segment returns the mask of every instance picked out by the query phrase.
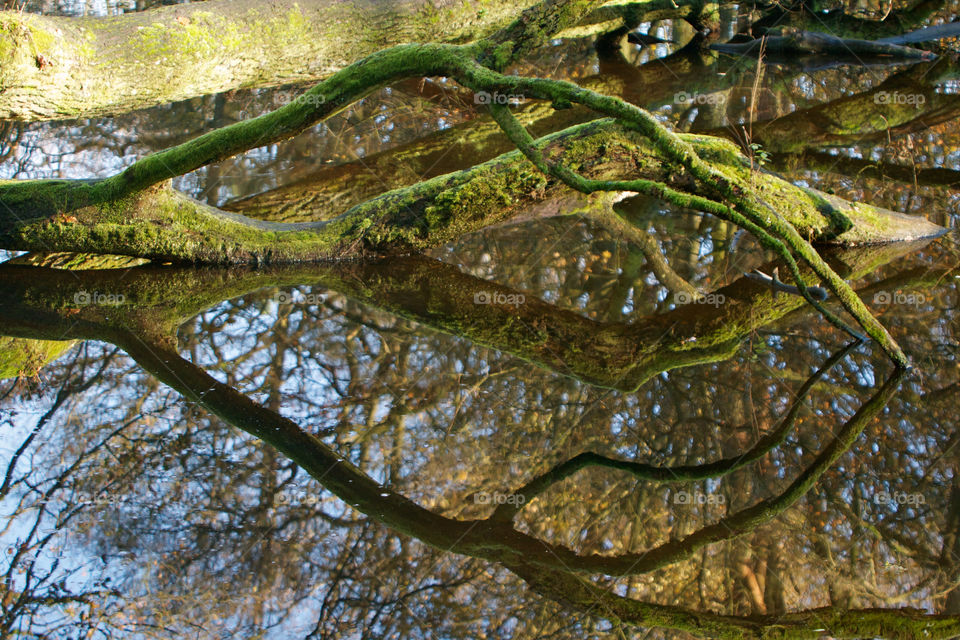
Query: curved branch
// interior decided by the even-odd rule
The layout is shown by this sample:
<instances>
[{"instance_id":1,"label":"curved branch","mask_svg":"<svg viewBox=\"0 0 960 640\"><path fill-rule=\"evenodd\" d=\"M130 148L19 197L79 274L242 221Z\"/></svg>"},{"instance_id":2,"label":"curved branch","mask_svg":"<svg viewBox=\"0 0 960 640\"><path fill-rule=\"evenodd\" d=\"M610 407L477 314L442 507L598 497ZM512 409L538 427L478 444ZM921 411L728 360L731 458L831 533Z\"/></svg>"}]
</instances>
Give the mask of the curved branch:
<instances>
[{"instance_id":1,"label":"curved branch","mask_svg":"<svg viewBox=\"0 0 960 640\"><path fill-rule=\"evenodd\" d=\"M573 570L619 576L649 572L687 558L700 549L713 543L736 538L775 518L789 508L806 493L846 450L850 448L865 428L883 409L893 396L906 373L898 368L878 391L842 426L835 437L806 469L780 494L725 517L678 540L673 540L645 552L612 556L581 556L570 553L571 557L560 557L565 566Z\"/></svg>"},{"instance_id":2,"label":"curved branch","mask_svg":"<svg viewBox=\"0 0 960 640\"><path fill-rule=\"evenodd\" d=\"M752 218L711 199L679 192L661 184L647 180L589 180L562 165L547 163L527 131L513 116L505 106L493 104L491 111L503 130L526 156L541 170L556 177L572 188L585 193L592 193L596 191L632 191L665 200L677 207L705 211L743 227L752 233L764 246L777 252L786 263L796 283L800 295L829 321L858 340L865 340L810 294L792 254L782 242ZM783 227L792 227L788 221L782 219ZM715 186L713 182L708 182L706 186ZM886 351L888 346L880 342ZM765 207L773 211L769 206L763 203ZM783 218L774 212L779 219Z\"/></svg>"},{"instance_id":3,"label":"curved branch","mask_svg":"<svg viewBox=\"0 0 960 640\"><path fill-rule=\"evenodd\" d=\"M856 340L837 351L803 383L788 411L773 430L758 440L752 448L743 454L700 465L684 465L665 467L612 458L593 452L585 452L557 465L529 481L510 495L522 496L523 500L506 500L498 506L491 517L498 520L511 520L527 504L555 484L573 475L582 469L593 466L609 468L623 471L639 479L660 483L681 483L722 477L758 460L783 443L794 424L804 401L811 388L820 380L827 371L861 343Z\"/></svg>"},{"instance_id":4,"label":"curved branch","mask_svg":"<svg viewBox=\"0 0 960 640\"><path fill-rule=\"evenodd\" d=\"M898 344L844 280L840 278L793 226L761 199L751 193L742 180L712 167L701 159L689 145L661 124L648 112L615 98L601 95L567 82L517 77L505 77L477 64L467 64L464 78L458 78L473 90L501 87L505 84L518 93L552 101L557 108L577 103L618 119L639 130L667 159L684 168L711 193L732 204L737 213L755 226L749 228L762 241L775 234L780 237L791 251L801 256L839 299L842 305L898 366L906 368L910 363ZM856 336L845 324L819 304L808 292L798 270L790 258L788 265L803 297L831 322ZM524 137L503 114L505 108L494 108L495 116L498 111L507 132L519 141ZM644 181L628 181L641 192L650 193L661 187ZM565 181L577 183L576 175L567 168L555 168L558 177L565 176ZM850 229L850 220L833 219L839 233ZM595 186L599 189L617 188L603 182L595 184L580 184L585 190ZM543 172L552 172L544 159L532 160ZM699 198L698 204L718 209L717 204L705 198ZM665 190L665 197L678 197ZM530 140L526 140L526 148L531 152ZM528 157L535 158L537 154L529 153ZM780 252L786 258L787 250Z\"/></svg>"},{"instance_id":5,"label":"curved branch","mask_svg":"<svg viewBox=\"0 0 960 640\"><path fill-rule=\"evenodd\" d=\"M9 183L0 188L0 198L7 209L0 213L4 217L14 216L21 221L36 219L126 197L178 176L251 149L277 142L297 134L391 81L407 77L449 75L463 57L476 54L475 47L429 44L399 45L379 52L341 70L286 105L266 114L217 129L169 149L152 154L135 162L118 174L100 180L40 180Z\"/></svg>"}]
</instances>

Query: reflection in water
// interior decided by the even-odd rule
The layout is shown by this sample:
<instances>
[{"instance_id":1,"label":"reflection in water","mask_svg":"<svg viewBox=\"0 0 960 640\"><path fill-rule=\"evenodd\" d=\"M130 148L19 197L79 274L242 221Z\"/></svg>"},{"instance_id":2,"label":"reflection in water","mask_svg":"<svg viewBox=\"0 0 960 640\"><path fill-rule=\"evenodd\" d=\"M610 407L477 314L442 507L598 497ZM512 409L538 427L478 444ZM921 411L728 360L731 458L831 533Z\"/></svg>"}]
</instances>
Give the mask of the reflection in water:
<instances>
[{"instance_id":1,"label":"reflection in water","mask_svg":"<svg viewBox=\"0 0 960 640\"><path fill-rule=\"evenodd\" d=\"M741 278L728 288L747 290L715 313L756 318L719 362L688 367L671 359L637 392L621 393L582 383L566 361L532 357L492 306L473 305L474 293L491 284L430 260L405 258L387 262L241 272L143 267L116 274L4 267L3 327L18 337L86 341L49 368L35 409L9 418L31 460L10 465L4 494L17 505L17 533L9 537L12 576L38 574L11 622L34 610L38 624L53 617L48 599L71 593L73 614L95 601L97 620L128 631L146 624L213 624L243 635L274 624L285 633L339 634L356 628L363 638L437 633L470 637L515 624L514 636L605 634L609 624L582 615L594 594L577 593L572 574L629 574L612 593L652 603L645 619L684 630L653 603L735 615L769 615L821 606L923 605L944 608L952 579L941 558L949 557L953 429L939 420L951 391L936 376L911 382L898 394L860 349L830 353L821 338L830 331L797 321L798 304ZM540 325L559 331L582 322L581 281L551 279L535 290L524 281L523 329L532 337ZM624 335L612 318L565 338L566 353L647 341L642 332ZM868 287L889 286L944 297L942 278L898 261ZM678 332L703 328L686 309L648 316L638 300L633 329L677 313L675 340L657 343L665 351L686 341ZM78 306L77 291L111 291L113 304ZM890 322L896 331L940 316L931 312ZM489 252L496 238L476 239L473 256ZM550 614L555 599L570 601L565 616ZM475 310L450 319L459 298ZM608 286L589 298L602 303ZM7 393L32 393L23 383Z\"/></svg>"},{"instance_id":2,"label":"reflection in water","mask_svg":"<svg viewBox=\"0 0 960 640\"><path fill-rule=\"evenodd\" d=\"M850 249L828 255L831 264L876 311L923 375L893 374L885 358L845 339L799 301L742 277L755 268L772 271L769 254L727 223L636 198L532 212L524 222L463 238L427 257L256 270L184 269L157 265L81 271L0 265L0 396L4 434L0 489L4 514L0 628L5 637L27 628L38 637L128 636L380 638L638 638L650 634L658 636L947 637L960 635L955 622L921 614L960 614L960 489L957 485L957 245L953 236L934 244ZM561 77L650 106L680 127L744 140L744 116L757 116L751 139L778 153L770 160L792 179L952 225L957 170L953 64L946 61L909 68L808 70L767 64L759 97L750 103L756 65L682 48L623 49L598 59L591 42L572 41L551 47L521 72ZM178 185L198 197L253 215L287 220L328 216L387 188L470 165L506 150L491 124L457 88L427 83L390 88L299 138L189 175ZM290 94L281 90L208 97L108 120L4 127L3 177L90 176L217 126L267 110ZM528 103L517 112L535 133L568 125L585 115ZM930 99L913 111L876 110L876 92L909 88ZM650 32L682 43L690 31L666 23ZM877 126L866 134L839 116L862 117ZM677 101L678 91L711 98ZM746 20L724 8L730 24Z\"/></svg>"}]
</instances>

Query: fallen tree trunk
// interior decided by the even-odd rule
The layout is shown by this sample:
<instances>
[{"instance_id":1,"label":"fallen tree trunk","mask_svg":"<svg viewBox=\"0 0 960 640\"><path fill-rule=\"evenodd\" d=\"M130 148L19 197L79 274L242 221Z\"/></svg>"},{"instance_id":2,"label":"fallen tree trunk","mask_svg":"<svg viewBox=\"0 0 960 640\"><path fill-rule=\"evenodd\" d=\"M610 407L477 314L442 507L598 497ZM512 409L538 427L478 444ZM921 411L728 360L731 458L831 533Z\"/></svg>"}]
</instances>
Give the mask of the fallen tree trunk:
<instances>
[{"instance_id":1,"label":"fallen tree trunk","mask_svg":"<svg viewBox=\"0 0 960 640\"><path fill-rule=\"evenodd\" d=\"M92 18L54 17L0 11L0 119L45 120L113 115L175 101L231 90L319 80L386 47L413 42L466 43L484 38L541 0L486 0L481 4L463 0L364 0L346 3L335 0L277 0L266 4L255 0L213 0L205 2L163 7L116 17ZM671 13L683 16L702 3L694 2L682 10L669 0L647 0L630 5L633 13L661 18ZM586 32L600 32L613 16L587 20ZM599 6L601 2L581 3Z\"/></svg>"},{"instance_id":2,"label":"fallen tree trunk","mask_svg":"<svg viewBox=\"0 0 960 640\"><path fill-rule=\"evenodd\" d=\"M899 367L908 367L907 358L846 282L839 277L809 243L814 236L831 241L854 229L847 243L890 241L889 229L917 238L908 218L867 209L807 191L797 198L796 188L783 181L765 181L767 190L759 189L760 177L732 149L711 145L708 139L686 140L667 129L649 113L628 103L565 82L502 74L507 64L543 43L549 34L578 23L595 3L569 0L545 0L493 35L471 46L405 45L381 51L342 70L277 111L207 133L190 142L144 158L114 176L96 180L42 180L0 184L0 201L5 206L0 222L0 246L43 251L73 251L154 257L172 253L180 260L244 262L314 260L353 253L420 250L508 218L512 191L531 197L551 186L550 179L582 193L631 191L663 199L680 208L700 210L743 227L784 260L801 295L831 323L858 338L864 337L809 295L797 261L806 262L872 339L876 340ZM579 105L615 119L609 122L636 137L610 149L614 156L645 148L646 162L636 158L626 180L615 174L590 177L594 156L606 154L607 146L591 149L582 143L573 149L555 145L557 135L536 141L499 99L490 103L491 116L528 162L477 184L469 180L494 162L390 192L327 222L277 225L175 203L161 185L163 181L243 151L291 136L387 83L406 77L447 75L472 91L548 100L556 110ZM873 219L856 229L855 217ZM635 177L651 170L660 178ZM123 246L122 251L104 250L110 244ZM777 209L767 202L776 197Z\"/></svg>"},{"instance_id":3,"label":"fallen tree trunk","mask_svg":"<svg viewBox=\"0 0 960 640\"><path fill-rule=\"evenodd\" d=\"M899 60L933 60L936 54L910 47L892 43L851 38L842 38L828 34L794 29L785 29L781 35L770 35L744 43L728 43L711 45L710 49L730 54L759 56L763 52L775 56L818 55L847 58L887 58Z\"/></svg>"},{"instance_id":4,"label":"fallen tree trunk","mask_svg":"<svg viewBox=\"0 0 960 640\"><path fill-rule=\"evenodd\" d=\"M330 0L281 0L265 3L249 0L217 0L166 7L116 17L94 18L51 17L0 11L0 118L42 120L110 115L227 90L319 80L380 49L407 42L428 41L459 43L484 37L538 0L490 1L481 12L472 2L460 0L365 0L347 3Z\"/></svg>"},{"instance_id":5,"label":"fallen tree trunk","mask_svg":"<svg viewBox=\"0 0 960 640\"><path fill-rule=\"evenodd\" d=\"M9 208L0 211L0 247L10 250L55 251L125 255L164 262L219 264L258 264L308 261L418 251L445 244L461 236L508 220L532 207L568 192L557 180L539 172L517 150L472 168L392 191L353 207L331 220L290 224L266 222L215 209L165 185L113 201L58 214L53 201L45 211L36 200L18 208L11 200L0 198ZM752 171L747 160L731 142L704 136L682 135L698 154L728 171L742 176L753 196L777 203L778 211L804 236L818 242L843 245L909 240L938 235L943 229L926 221L862 203L850 203L815 190L798 187L771 174ZM611 120L599 120L566 129L541 140L563 163L582 167L587 176L602 178L626 175L658 181L683 190L690 188L689 177L676 173L640 133L626 131Z\"/></svg>"},{"instance_id":6,"label":"fallen tree trunk","mask_svg":"<svg viewBox=\"0 0 960 640\"><path fill-rule=\"evenodd\" d=\"M339 212L330 208L332 202L345 209L390 189L403 187L415 181L440 175L441 171L461 170L513 149L513 144L502 135L497 124L485 114L476 117L408 143L349 162L322 167L310 174L280 187L228 201L221 208L255 218L276 222L300 222L330 218ZM744 70L753 67L747 62L721 75L716 67L717 54L704 51L697 47L690 47L677 54L636 67L621 57L614 65L600 60L599 75L576 79L578 85L606 95L611 95L649 109L674 101L678 93L689 96L727 90L741 80ZM555 110L549 103L531 100L517 106L512 112L537 137L593 119L593 114L582 108Z\"/></svg>"}]
</instances>

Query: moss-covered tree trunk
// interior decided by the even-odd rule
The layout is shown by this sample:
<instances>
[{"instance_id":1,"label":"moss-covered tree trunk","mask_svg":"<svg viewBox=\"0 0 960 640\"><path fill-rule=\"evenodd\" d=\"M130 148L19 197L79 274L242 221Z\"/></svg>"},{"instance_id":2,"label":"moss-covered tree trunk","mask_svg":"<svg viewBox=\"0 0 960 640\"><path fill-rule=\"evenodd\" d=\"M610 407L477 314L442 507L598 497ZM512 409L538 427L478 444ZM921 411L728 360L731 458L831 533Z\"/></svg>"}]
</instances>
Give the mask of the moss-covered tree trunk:
<instances>
[{"instance_id":1,"label":"moss-covered tree trunk","mask_svg":"<svg viewBox=\"0 0 960 640\"><path fill-rule=\"evenodd\" d=\"M167 262L217 264L256 264L311 261L419 251L444 244L527 212L537 205L553 202L546 212L556 212L558 199L569 198L570 190L529 163L518 150L472 168L388 192L353 207L331 220L299 223L266 222L215 209L163 185L127 197L76 209L58 211L56 200L31 199L21 206L0 192L5 208L0 211L0 247L11 250L83 252L124 255ZM814 190L801 188L770 174L754 171L732 143L703 136L683 135L699 155L732 174L740 174L754 196L778 203L778 211L803 235L819 242L843 245L909 240L937 235L942 229L931 223L862 203L850 203ZM545 139L546 149L564 164L578 166L588 177L607 178L629 175L687 190L689 178L672 170L671 165L637 132L626 131L611 120L600 120L566 129ZM567 211L576 211L573 201L567 200Z\"/></svg>"},{"instance_id":2,"label":"moss-covered tree trunk","mask_svg":"<svg viewBox=\"0 0 960 640\"><path fill-rule=\"evenodd\" d=\"M346 3L338 0L213 0L206 2L162 7L142 12L102 18L49 17L9 11L0 13L0 119L43 120L111 115L170 102L230 90L319 80L379 50L403 43L426 42L461 44L484 38L540 0L363 0ZM688 2L682 11L667 0L648 0L631 4L630 11L642 15L687 15L700 2ZM620 17L616 10L608 9L602 17L587 20L583 32L598 32Z\"/></svg>"},{"instance_id":3,"label":"moss-covered tree trunk","mask_svg":"<svg viewBox=\"0 0 960 640\"><path fill-rule=\"evenodd\" d=\"M598 192L636 192L661 198L677 206L706 212L745 228L784 260L800 294L833 324L856 336L863 337L811 296L797 263L801 260L835 294L843 306L900 367L909 365L905 355L857 296L809 244L814 240L852 245L935 236L941 228L862 204L855 204L799 188L772 175L755 171L732 147L712 138L678 136L639 107L567 82L503 74L505 67L565 29L577 25L601 3L597 0L544 0L489 37L470 45L417 44L392 47L355 62L276 111L202 135L196 139L137 161L116 175L96 180L41 180L0 184L0 249L108 253L162 260L202 263L290 262L421 250L504 221L547 193L565 186L586 195ZM613 119L585 124L536 140L499 99L490 103L490 114L518 151L466 170L437 177L369 200L330 220L290 224L266 223L206 207L164 187L164 181L219 160L296 134L382 86L408 77L447 76L478 93L514 95L547 101L558 111L578 105Z\"/></svg>"},{"instance_id":4,"label":"moss-covered tree trunk","mask_svg":"<svg viewBox=\"0 0 960 640\"><path fill-rule=\"evenodd\" d=\"M343 3L336 0L215 0L207 2L164 7L118 17L96 18L51 17L0 11L0 118L39 120L108 115L227 90L320 79L378 50L401 43L427 41L459 43L484 37L536 0L471 2L464 0L367 0Z\"/></svg>"}]
</instances>

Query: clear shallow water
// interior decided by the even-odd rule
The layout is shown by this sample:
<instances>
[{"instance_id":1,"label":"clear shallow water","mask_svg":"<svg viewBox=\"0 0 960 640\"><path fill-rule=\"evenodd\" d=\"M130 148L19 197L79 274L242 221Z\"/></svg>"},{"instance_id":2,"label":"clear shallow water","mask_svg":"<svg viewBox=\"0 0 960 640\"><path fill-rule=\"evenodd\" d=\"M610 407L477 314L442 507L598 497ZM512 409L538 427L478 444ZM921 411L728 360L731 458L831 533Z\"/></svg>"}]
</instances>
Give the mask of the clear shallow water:
<instances>
[{"instance_id":1,"label":"clear shallow water","mask_svg":"<svg viewBox=\"0 0 960 640\"><path fill-rule=\"evenodd\" d=\"M2 382L2 403L4 627L124 636L399 638L593 638L645 636L542 599L502 565L437 548L380 523L398 494L450 519L484 518L536 475L585 451L661 466L695 465L740 456L776 427L795 401L803 406L783 442L751 464L720 478L669 484L640 480L618 470L588 467L525 503L516 521L519 530L582 553L620 554L654 549L780 494L803 474L893 370L870 345L841 352L847 338L789 297L741 282L741 275L771 259L748 237L735 240L735 227L641 198L616 204L647 235L628 240L583 216L539 217L465 238L425 258L260 271L158 267L69 273L1 266L0 333L55 342L1 342L16 365L36 376ZM734 539L720 541L656 570L598 584L645 601L733 615L760 615L826 606L906 606L957 614L958 521L957 456L957 245L953 234L928 245L848 252L831 257L918 366L880 413L809 489L778 516ZM310 215L330 215L370 191L467 166L504 150L495 136L465 134L488 125L453 89L405 88L372 97L334 121L292 140L184 177L177 186L212 203L239 208L235 198L258 195L266 216L306 215L285 205L312 191L343 196L319 199ZM143 154L282 103L288 93L262 91L199 99L104 121L11 126L21 138L0 168L4 177L87 177L109 173ZM789 178L841 195L915 213L952 228L956 201L949 176L934 184L842 174L829 162L812 167L811 152L924 168L958 169L949 100L937 112L907 122L893 134L840 136L769 161ZM617 92L697 131L737 131L754 81L750 71L725 95L725 108L689 110L661 87L657 97L635 65L598 60L588 46L557 44L529 69ZM218 382L291 421L377 481L387 501L359 509L328 491L337 474L312 478L269 443L210 412L220 393ZM808 73L767 67L757 115L761 122L872 90L896 70L835 69ZM719 296L716 304L685 306L663 283L672 274ZM765 145L787 144L792 130L769 126ZM809 379L834 354L837 360L816 380ZM659 73L666 63L654 60L642 72ZM936 86L949 99L954 87L946 80ZM668 272L650 250L650 239L665 259ZM484 294L506 302L483 305Z\"/></svg>"}]
</instances>

